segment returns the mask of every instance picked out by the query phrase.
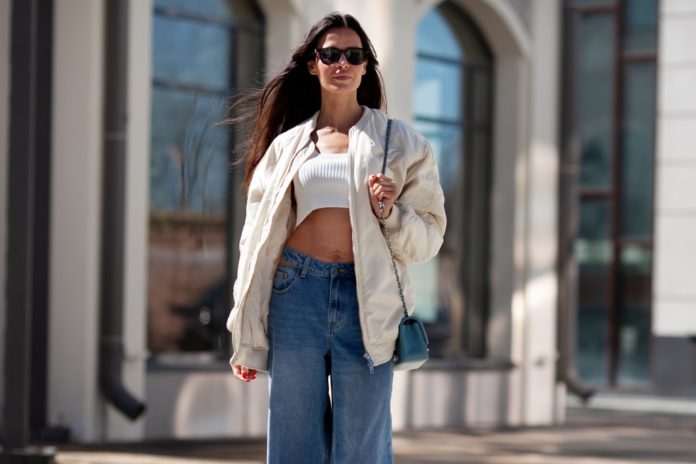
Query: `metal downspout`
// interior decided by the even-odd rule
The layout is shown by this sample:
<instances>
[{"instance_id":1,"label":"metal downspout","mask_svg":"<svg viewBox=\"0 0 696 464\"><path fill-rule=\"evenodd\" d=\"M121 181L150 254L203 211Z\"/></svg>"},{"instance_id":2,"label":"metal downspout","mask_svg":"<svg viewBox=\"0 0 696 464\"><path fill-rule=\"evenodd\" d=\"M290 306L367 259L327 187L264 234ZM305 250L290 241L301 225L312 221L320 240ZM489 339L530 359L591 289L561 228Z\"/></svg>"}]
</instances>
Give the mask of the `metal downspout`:
<instances>
[{"instance_id":1,"label":"metal downspout","mask_svg":"<svg viewBox=\"0 0 696 464\"><path fill-rule=\"evenodd\" d=\"M569 391L577 396L585 403L595 394L595 390L585 384L578 378L576 370L577 322L577 298L578 266L575 257L575 243L579 227L579 199L578 191L580 167L580 159L577 138L573 132L575 124L573 103L574 99L573 89L576 84L577 75L570 71L572 60L575 55L572 41L565 39L559 49L559 74L561 81L558 113L561 117L560 138L559 142L560 156L558 183L559 200L558 207L558 267L557 332L556 342L558 355L556 367L556 378L558 382L563 382ZM563 7L560 11L562 15L560 37L566 31L572 30L573 20L572 9Z\"/></svg>"},{"instance_id":2,"label":"metal downspout","mask_svg":"<svg viewBox=\"0 0 696 464\"><path fill-rule=\"evenodd\" d=\"M106 30L104 53L104 96L102 225L101 238L101 284L99 382L100 391L109 402L131 420L137 419L145 410L145 405L133 396L125 387L122 377L122 367L124 355L123 336L123 295L125 215L127 94L128 0L106 0L105 20Z\"/></svg>"}]
</instances>

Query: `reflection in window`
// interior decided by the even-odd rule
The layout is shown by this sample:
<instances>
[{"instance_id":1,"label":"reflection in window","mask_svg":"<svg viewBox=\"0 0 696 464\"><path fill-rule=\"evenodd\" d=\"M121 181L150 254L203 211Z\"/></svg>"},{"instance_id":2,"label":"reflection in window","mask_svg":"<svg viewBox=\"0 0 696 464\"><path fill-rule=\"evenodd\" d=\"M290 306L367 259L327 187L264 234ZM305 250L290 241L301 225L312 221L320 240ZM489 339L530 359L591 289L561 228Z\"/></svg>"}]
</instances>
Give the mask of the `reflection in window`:
<instances>
[{"instance_id":1,"label":"reflection in window","mask_svg":"<svg viewBox=\"0 0 696 464\"><path fill-rule=\"evenodd\" d=\"M252 81L259 74L262 42L261 16L253 3L244 1L208 0L156 0L154 4L153 33L153 68L151 125L148 329L148 348L153 353L193 351L212 351L224 355L227 349L227 334L224 325L229 307L230 231L234 222L231 197L237 191L229 188L232 139L228 128L218 123L226 117L229 97Z\"/></svg>"},{"instance_id":2,"label":"reflection in window","mask_svg":"<svg viewBox=\"0 0 696 464\"><path fill-rule=\"evenodd\" d=\"M644 384L649 377L649 354L651 330L650 323L651 314L652 262L652 251L644 246L628 244L622 248L620 258L618 273L618 294L620 299L621 317L618 338L618 370L617 375L622 384Z\"/></svg>"},{"instance_id":3,"label":"reflection in window","mask_svg":"<svg viewBox=\"0 0 696 464\"><path fill-rule=\"evenodd\" d=\"M575 258L578 266L577 309L577 369L584 382L611 386L645 384L649 381L649 348L651 301L654 135L656 79L657 0L566 0L569 49L570 100L566 102L571 115L567 138L571 147L568 157L579 161L580 175L578 190L578 232L575 238Z\"/></svg>"},{"instance_id":4,"label":"reflection in window","mask_svg":"<svg viewBox=\"0 0 696 464\"><path fill-rule=\"evenodd\" d=\"M150 203L152 211L164 212L187 211L191 212L224 215L226 196L227 132L213 125L225 115L225 99L217 95L196 95L189 91L157 87L153 88L152 101L153 105L151 179Z\"/></svg>"},{"instance_id":5,"label":"reflection in window","mask_svg":"<svg viewBox=\"0 0 696 464\"><path fill-rule=\"evenodd\" d=\"M578 311L580 315L577 328L578 344L584 348L577 355L577 369L582 378L591 383L602 383L606 381L607 337L607 321L609 294L609 278L612 261L612 253L610 229L610 203L604 198L585 198L580 205L580 215L583 219L579 226L578 236L575 245L575 254L579 269L578 276Z\"/></svg>"},{"instance_id":6,"label":"reflection in window","mask_svg":"<svg viewBox=\"0 0 696 464\"><path fill-rule=\"evenodd\" d=\"M656 42L658 10L657 12L657 0L632 0L625 2L624 6L625 10L624 17L624 49L628 51L650 51L654 49Z\"/></svg>"},{"instance_id":7,"label":"reflection in window","mask_svg":"<svg viewBox=\"0 0 696 464\"><path fill-rule=\"evenodd\" d=\"M579 25L580 44L578 66L580 75L578 81L583 98L578 100L579 125L581 141L581 184L586 187L605 187L610 183L612 162L614 157L613 151L611 126L613 91L613 87L607 84L614 80L614 49L609 45L614 34L614 22L611 14L588 16Z\"/></svg>"},{"instance_id":8,"label":"reflection in window","mask_svg":"<svg viewBox=\"0 0 696 464\"><path fill-rule=\"evenodd\" d=\"M623 151L623 178L621 190L623 204L620 229L623 235L631 237L650 238L652 234L653 202L653 189L645 187L651 183L655 137L653 129L655 114L655 92L646 92L645 89L656 89L655 62L637 62L624 65L624 97L623 101L624 119L622 135Z\"/></svg>"},{"instance_id":9,"label":"reflection in window","mask_svg":"<svg viewBox=\"0 0 696 464\"><path fill-rule=\"evenodd\" d=\"M442 249L434 259L410 268L417 294L416 311L427 324L433 357L484 356L488 297L488 242L490 171L491 105L492 60L490 51L475 25L463 11L449 2L444 2L425 15L418 28L417 55L413 101L414 114L417 127L428 139L437 158L445 199L448 224Z\"/></svg>"}]
</instances>

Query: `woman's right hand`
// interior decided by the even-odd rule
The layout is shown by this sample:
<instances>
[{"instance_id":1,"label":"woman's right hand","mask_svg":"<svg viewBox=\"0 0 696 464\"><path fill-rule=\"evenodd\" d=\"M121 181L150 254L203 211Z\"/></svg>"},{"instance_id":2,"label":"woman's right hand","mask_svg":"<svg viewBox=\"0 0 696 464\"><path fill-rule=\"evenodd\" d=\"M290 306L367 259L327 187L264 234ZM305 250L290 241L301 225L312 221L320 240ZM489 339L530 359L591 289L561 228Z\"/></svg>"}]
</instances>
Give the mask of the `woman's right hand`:
<instances>
[{"instance_id":1,"label":"woman's right hand","mask_svg":"<svg viewBox=\"0 0 696 464\"><path fill-rule=\"evenodd\" d=\"M233 365L232 367L234 376L243 381L248 383L257 378L256 377L257 370L248 368L244 366L240 365Z\"/></svg>"}]
</instances>

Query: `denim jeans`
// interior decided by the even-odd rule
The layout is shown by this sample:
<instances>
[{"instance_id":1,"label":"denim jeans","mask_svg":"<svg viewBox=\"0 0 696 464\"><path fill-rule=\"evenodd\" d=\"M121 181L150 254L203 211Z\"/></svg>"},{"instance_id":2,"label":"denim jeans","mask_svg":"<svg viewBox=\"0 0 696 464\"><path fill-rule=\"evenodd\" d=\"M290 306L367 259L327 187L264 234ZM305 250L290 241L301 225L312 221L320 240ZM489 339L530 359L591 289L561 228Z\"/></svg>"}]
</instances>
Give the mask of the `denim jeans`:
<instances>
[{"instance_id":1,"label":"denim jeans","mask_svg":"<svg viewBox=\"0 0 696 464\"><path fill-rule=\"evenodd\" d=\"M354 268L353 263L331 263L318 260L286 246L275 273L268 317L270 394L268 424L267 462L287 464L358 463L382 464L393 463L390 401L392 389L393 366L391 362L374 367L367 363L359 319Z\"/></svg>"}]
</instances>

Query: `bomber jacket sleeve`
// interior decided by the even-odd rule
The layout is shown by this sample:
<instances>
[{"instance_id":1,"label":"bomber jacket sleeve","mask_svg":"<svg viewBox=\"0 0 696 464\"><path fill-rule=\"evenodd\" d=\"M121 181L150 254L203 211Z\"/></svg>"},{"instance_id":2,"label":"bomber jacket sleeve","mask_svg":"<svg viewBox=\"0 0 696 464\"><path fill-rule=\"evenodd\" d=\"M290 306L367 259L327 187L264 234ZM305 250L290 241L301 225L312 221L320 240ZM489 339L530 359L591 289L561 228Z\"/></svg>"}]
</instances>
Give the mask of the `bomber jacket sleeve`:
<instances>
[{"instance_id":1,"label":"bomber jacket sleeve","mask_svg":"<svg viewBox=\"0 0 696 464\"><path fill-rule=\"evenodd\" d=\"M245 219L240 238L239 246L240 256L243 254L256 219L263 196L266 188L266 184L270 176L270 172L273 164L272 159L275 155L274 145L271 144L255 169L248 189L245 214ZM233 290L233 296L235 304L239 304L239 291L240 279L238 274Z\"/></svg>"},{"instance_id":2,"label":"bomber jacket sleeve","mask_svg":"<svg viewBox=\"0 0 696 464\"><path fill-rule=\"evenodd\" d=\"M441 247L446 226L446 217L444 205L444 194L439 179L439 173L435 156L428 142L424 140L420 158L408 167L403 187L396 200L389 215L384 221L389 231L392 247L395 257L406 264L424 262L435 256Z\"/></svg>"},{"instance_id":3,"label":"bomber jacket sleeve","mask_svg":"<svg viewBox=\"0 0 696 464\"><path fill-rule=\"evenodd\" d=\"M259 314L250 311L241 309L240 293L243 280L251 277L244 275L249 243L263 199L267 184L270 178L275 164L276 152L275 143L272 143L255 169L247 194L246 213L239 244L240 256L237 276L233 288L233 294L234 306L229 315L226 326L232 337L234 352L229 364L240 364L252 368L263 370L266 362L267 354L265 347L256 346L254 333L264 332Z\"/></svg>"}]
</instances>

